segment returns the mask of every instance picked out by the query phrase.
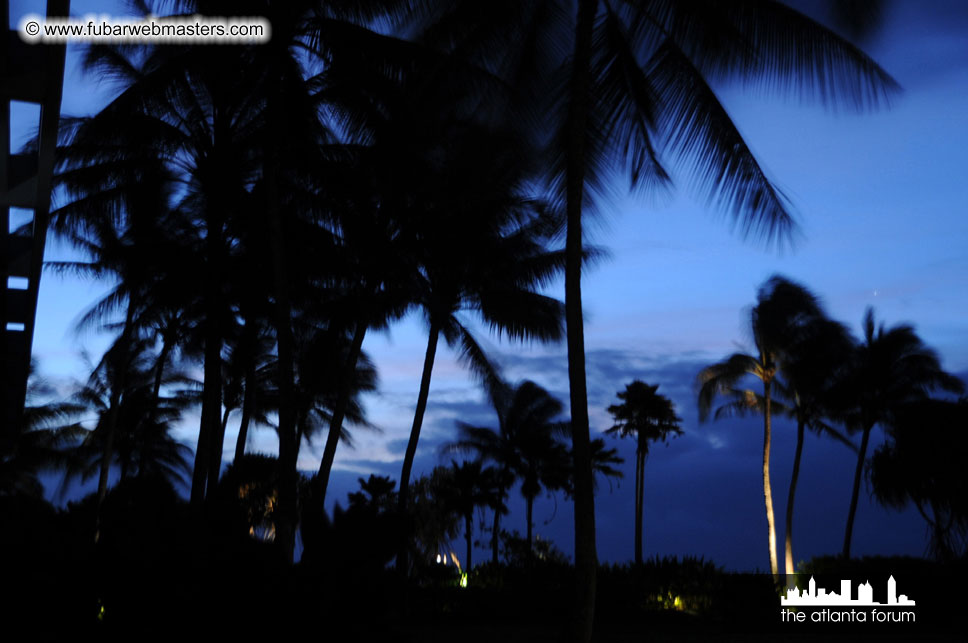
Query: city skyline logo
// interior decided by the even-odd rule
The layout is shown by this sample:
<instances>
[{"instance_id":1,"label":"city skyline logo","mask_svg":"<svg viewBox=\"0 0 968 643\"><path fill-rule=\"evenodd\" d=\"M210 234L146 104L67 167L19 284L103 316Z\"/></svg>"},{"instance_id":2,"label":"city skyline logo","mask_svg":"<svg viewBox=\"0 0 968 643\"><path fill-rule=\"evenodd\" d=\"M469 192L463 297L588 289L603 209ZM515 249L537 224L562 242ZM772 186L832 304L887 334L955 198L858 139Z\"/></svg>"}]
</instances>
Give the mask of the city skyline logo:
<instances>
[{"instance_id":1,"label":"city skyline logo","mask_svg":"<svg viewBox=\"0 0 968 643\"><path fill-rule=\"evenodd\" d=\"M841 580L840 592L827 593L826 589L817 587L815 579L811 575L807 591L802 590L797 587L788 588L786 594L781 596L781 607L826 607L830 606L893 607L914 607L916 602L903 594L897 595L897 584L892 574L887 581L887 603L881 603L873 600L873 589L869 581L859 585L857 589L857 598L852 600L852 582L848 580Z\"/></svg>"}]
</instances>

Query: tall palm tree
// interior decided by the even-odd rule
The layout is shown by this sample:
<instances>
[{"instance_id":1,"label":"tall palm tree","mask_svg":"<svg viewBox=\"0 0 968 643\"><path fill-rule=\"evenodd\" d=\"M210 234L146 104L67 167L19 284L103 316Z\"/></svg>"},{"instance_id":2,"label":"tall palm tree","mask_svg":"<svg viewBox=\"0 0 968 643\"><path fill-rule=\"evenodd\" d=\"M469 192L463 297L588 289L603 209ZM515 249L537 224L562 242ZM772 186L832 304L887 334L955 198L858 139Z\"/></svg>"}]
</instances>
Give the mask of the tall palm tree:
<instances>
[{"instance_id":1,"label":"tall palm tree","mask_svg":"<svg viewBox=\"0 0 968 643\"><path fill-rule=\"evenodd\" d=\"M204 384L200 432L192 488L192 501L196 508L204 497L212 443L221 425L221 352L230 311L225 292L227 259L235 246L227 222L233 213L243 211L258 164L251 140L263 122L242 83L224 71L233 67L233 47L200 55L198 49L189 57L182 49L154 48L96 47L89 49L87 66L120 81L119 94L96 116L73 123L65 138L64 170L68 178L79 183L74 201L82 204L110 199L115 190L115 177L131 174L131 169L160 172L177 186L160 205L167 211L166 226L188 251L181 253L184 263L165 263L168 268L178 267L192 277L181 280L183 305L192 311L203 349Z\"/></svg>"},{"instance_id":2,"label":"tall palm tree","mask_svg":"<svg viewBox=\"0 0 968 643\"><path fill-rule=\"evenodd\" d=\"M727 395L734 401L723 409L727 411L749 407L762 412L764 420L764 432L762 466L763 483L768 529L768 547L771 572L778 583L779 577L770 467L774 387L778 386L777 376L789 350L802 338L805 326L823 315L815 297L800 285L778 276L770 278L759 290L756 305L751 312L751 335L757 351L753 354L735 353L723 361L703 369L697 376L700 420L706 421L716 395ZM763 390L761 399L754 391L738 388L742 379L752 375L762 383Z\"/></svg>"},{"instance_id":3,"label":"tall palm tree","mask_svg":"<svg viewBox=\"0 0 968 643\"><path fill-rule=\"evenodd\" d=\"M777 385L789 408L789 414L795 419L797 427L797 441L786 509L784 567L788 586L794 586L795 568L793 549L793 526L795 497L800 468L806 427L819 436L831 437L856 451L855 446L826 420L836 415L830 400L831 385L839 375L853 349L853 339L842 324L819 316L803 325L801 333L785 351L779 367L784 380Z\"/></svg>"},{"instance_id":4,"label":"tall palm tree","mask_svg":"<svg viewBox=\"0 0 968 643\"><path fill-rule=\"evenodd\" d=\"M780 2L674 3L663 0L603 2L596 0L536 0L491 7L484 17L473 2L447 3L429 39L480 59L510 82L531 105L517 115L538 115L534 129L553 138L552 184L567 213L565 298L576 483L576 562L581 596L576 639L590 640L594 609L596 556L581 304L582 215L596 190L601 195L602 178L617 164L628 168L633 186L646 188L670 183L664 160L670 156L693 171L696 186L736 219L744 233L782 239L793 227L786 201L753 156L709 84L712 80L735 79L860 107L875 105L898 87L893 80L855 46Z\"/></svg>"},{"instance_id":5,"label":"tall palm tree","mask_svg":"<svg viewBox=\"0 0 968 643\"><path fill-rule=\"evenodd\" d=\"M836 384L838 403L849 431L862 433L846 526L842 555L846 558L850 556L852 533L861 479L866 461L866 454L872 429L877 425L888 427L895 422L898 409L905 404L925 399L932 390L962 392L965 386L959 379L945 372L936 353L925 345L911 325L900 325L887 329L882 324L876 327L873 308L867 308L863 322L863 340L858 344L840 381Z\"/></svg>"},{"instance_id":6,"label":"tall palm tree","mask_svg":"<svg viewBox=\"0 0 968 643\"><path fill-rule=\"evenodd\" d=\"M111 383L98 486L98 515L106 494L120 407L120 399L134 354L134 346L143 332L148 312L166 304L171 291L167 282L173 273L165 265L176 265L180 257L168 226L170 219L169 205L174 187L174 177L158 159L142 157L135 151L132 159L119 159L118 137L103 140L89 136L87 130L95 119L67 119L62 126L65 146L59 148L55 184L66 192L67 200L51 213L51 229L88 257L86 261L47 262L47 267L59 271L69 271L88 277L115 279L115 286L81 318L80 327L106 323L121 309L124 315L119 334L107 356L113 363L107 372L118 380Z\"/></svg>"},{"instance_id":7,"label":"tall palm tree","mask_svg":"<svg viewBox=\"0 0 968 643\"><path fill-rule=\"evenodd\" d=\"M488 383L496 381L497 374L459 314L462 309L476 311L490 327L514 339L558 340L561 336L561 304L556 300L536 291L558 271L560 254L550 253L544 247L552 230L541 210L518 192L522 177L513 147L508 147L509 139L473 127L447 144L456 155L429 177L430 185L447 186L445 192L431 195L416 233L423 242L420 258L422 277L416 302L427 318L429 333L416 410L401 474L400 497L401 511L406 509L408 484L428 398L431 375L439 337L460 350L460 358Z\"/></svg>"},{"instance_id":8,"label":"tall palm tree","mask_svg":"<svg viewBox=\"0 0 968 643\"><path fill-rule=\"evenodd\" d=\"M616 423L604 433L622 437L635 436L636 442L635 488L635 526L634 555L636 564L642 564L642 529L644 482L644 466L649 450L649 442L664 441L682 434L680 424L682 420L676 415L672 402L666 397L657 393L658 385L649 385L639 380L626 385L625 391L617 393L622 404L610 405L607 410L613 417Z\"/></svg>"}]
</instances>

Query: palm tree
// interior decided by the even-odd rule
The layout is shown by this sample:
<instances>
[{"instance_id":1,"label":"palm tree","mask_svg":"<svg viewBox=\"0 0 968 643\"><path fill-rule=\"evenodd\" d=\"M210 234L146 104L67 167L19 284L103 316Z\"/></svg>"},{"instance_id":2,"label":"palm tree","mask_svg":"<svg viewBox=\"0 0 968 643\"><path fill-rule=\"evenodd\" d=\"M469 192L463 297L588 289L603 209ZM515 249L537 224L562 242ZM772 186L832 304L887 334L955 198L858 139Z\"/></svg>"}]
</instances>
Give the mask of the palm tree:
<instances>
[{"instance_id":1,"label":"palm tree","mask_svg":"<svg viewBox=\"0 0 968 643\"><path fill-rule=\"evenodd\" d=\"M717 393L732 397L732 402L717 412L717 419L728 413L750 408L762 412L764 419L764 440L762 466L764 494L768 527L768 544L771 572L778 583L779 577L776 549L775 525L770 477L770 448L772 435L773 395L774 388L781 385L777 378L778 372L788 353L804 335L804 328L815 320L822 318L822 311L815 297L800 285L775 275L759 289L756 306L751 310L751 335L757 350L755 354L735 353L723 361L703 369L698 376L700 421L706 421ZM751 375L761 381L763 389L761 398L754 391L738 389L741 379Z\"/></svg>"},{"instance_id":2,"label":"palm tree","mask_svg":"<svg viewBox=\"0 0 968 643\"><path fill-rule=\"evenodd\" d=\"M312 440L325 426L332 427L334 414L338 404L342 403L342 411L347 422L362 428L375 429L366 419L360 394L377 390L377 375L375 367L365 353L359 352L353 357L354 367L350 374L346 373L345 364L352 359L348 356L358 349L353 344L353 340L342 328L332 327L327 329L310 329L296 334L297 357L295 363L297 376L293 396L298 441L311 445ZM352 446L352 439L348 430L341 422L340 441Z\"/></svg>"},{"instance_id":3,"label":"palm tree","mask_svg":"<svg viewBox=\"0 0 968 643\"><path fill-rule=\"evenodd\" d=\"M924 399L904 404L897 409L894 424L888 429L888 439L871 457L868 473L873 495L883 505L901 510L911 502L929 526L930 536L928 550L940 561L947 562L964 556L968 551L968 483L963 471L963 455L968 447L968 399L963 397L958 401Z\"/></svg>"},{"instance_id":4,"label":"palm tree","mask_svg":"<svg viewBox=\"0 0 968 643\"><path fill-rule=\"evenodd\" d=\"M680 424L682 420L676 415L672 402L666 397L657 393L658 385L649 385L639 380L626 385L625 391L616 394L623 403L609 406L607 410L614 418L615 424L604 433L622 437L634 436L636 440L635 493L635 529L634 552L636 564L642 564L642 526L644 487L644 466L649 450L649 442L664 441L682 434Z\"/></svg>"},{"instance_id":5,"label":"palm tree","mask_svg":"<svg viewBox=\"0 0 968 643\"><path fill-rule=\"evenodd\" d=\"M593 473L608 478L623 478L623 473L616 466L623 464L625 460L617 455L617 448L607 448L604 438L593 438L590 443L590 448ZM571 473L574 469L570 466L572 459L570 452L566 464L567 473ZM575 484L571 481L567 492L571 494ZM595 486L596 492L598 481L595 477ZM611 490L611 480L609 484Z\"/></svg>"},{"instance_id":6,"label":"palm tree","mask_svg":"<svg viewBox=\"0 0 968 643\"><path fill-rule=\"evenodd\" d=\"M106 494L120 404L135 345L150 313L168 302L170 271L165 269L166 262L179 260L168 225L170 220L168 207L173 189L174 178L157 159L134 156L136 160L126 163L117 158L117 138L105 140L89 138L85 129L93 121L86 119L67 119L63 126L67 146L58 149L58 170L54 183L67 192L67 201L51 213L51 229L87 256L88 261L47 262L47 267L59 271L68 271L95 278L114 278L115 287L82 317L79 327L103 323L120 309L125 313L117 340L106 356L113 362L107 371L118 380L111 383L98 486L98 515Z\"/></svg>"},{"instance_id":7,"label":"palm tree","mask_svg":"<svg viewBox=\"0 0 968 643\"><path fill-rule=\"evenodd\" d=\"M154 356L148 349L148 342L140 340L131 347L124 377L112 372L117 363L110 352L119 348L113 346L94 368L85 386L73 395L73 404L96 414L93 428L85 429L82 421L72 426L73 445L62 488L78 478L84 481L103 470L105 458L109 458L108 467L118 466L121 481L129 477L160 476L173 483L183 483L191 469L188 463L192 451L172 437L169 432L181 419L182 411L193 401L181 396L154 398ZM186 383L185 375L170 372L163 384ZM119 392L115 389L122 380L124 388ZM116 408L110 405L118 399Z\"/></svg>"},{"instance_id":8,"label":"palm tree","mask_svg":"<svg viewBox=\"0 0 968 643\"><path fill-rule=\"evenodd\" d=\"M45 489L37 476L40 472L63 468L69 461L69 454L65 447L69 444L72 434L72 421L84 408L71 402L42 401L53 396L55 390L38 377L36 363L31 361L27 390L27 402L20 422L6 430L0 437L0 496L19 495L42 498Z\"/></svg>"},{"instance_id":9,"label":"palm tree","mask_svg":"<svg viewBox=\"0 0 968 643\"><path fill-rule=\"evenodd\" d=\"M695 184L740 224L744 233L782 239L793 227L787 204L751 153L708 82L732 78L761 83L773 90L787 87L800 94L862 107L876 104L897 88L896 83L860 50L813 21L779 2L675 3L664 1L534 0L489 11L486 25L474 2L451 3L428 38L485 61L528 99L543 98L546 102L516 115L537 114L534 130L546 135L552 122L552 185L567 214L565 300L576 483L576 562L581 593L576 639L590 640L594 609L596 556L581 304L582 215L590 193L601 192L602 178L617 164L629 168L633 186L646 188L670 183L663 159L668 153L694 170Z\"/></svg>"},{"instance_id":10,"label":"palm tree","mask_svg":"<svg viewBox=\"0 0 968 643\"><path fill-rule=\"evenodd\" d=\"M876 326L873 309L868 307L863 322L864 339L857 346L841 379L835 386L840 412L845 419L848 430L862 433L848 514L842 556L849 559L853 526L859 491L870 435L874 426L889 427L895 423L897 411L902 405L925 399L930 391L938 389L953 392L962 392L965 386L959 379L945 372L936 353L924 344L910 325L898 325L886 330L884 325Z\"/></svg>"},{"instance_id":11,"label":"palm tree","mask_svg":"<svg viewBox=\"0 0 968 643\"><path fill-rule=\"evenodd\" d=\"M481 460L458 462L454 461L448 473L448 482L443 488L446 504L464 520L464 531L466 546L466 556L463 568L468 573L472 567L473 535L472 531L474 510L479 507L487 507L498 513L504 508L503 498L504 492L501 486L499 472L493 468L484 468Z\"/></svg>"},{"instance_id":12,"label":"palm tree","mask_svg":"<svg viewBox=\"0 0 968 643\"><path fill-rule=\"evenodd\" d=\"M790 415L795 419L797 426L797 442L786 510L785 537L785 572L788 586L794 586L795 576L795 567L793 551L793 525L795 496L799 474L804 440L804 429L808 428L817 435L830 437L855 450L857 449L848 439L825 420L836 414L830 404L830 389L853 350L853 340L843 324L819 316L806 324L801 329L802 334L785 351L780 367L784 382L778 384L782 395L788 402Z\"/></svg>"},{"instance_id":13,"label":"palm tree","mask_svg":"<svg viewBox=\"0 0 968 643\"><path fill-rule=\"evenodd\" d=\"M534 501L543 488L566 488L568 484L566 461L567 449L556 437L567 431L567 423L558 419L563 411L563 404L536 383L526 380L512 388L504 384L495 388L491 396L498 418L499 428L477 427L458 421L459 440L444 447L445 452L456 451L475 452L482 461L495 463L499 480L505 490L516 480L521 480L521 493L526 503L526 535L529 551L532 545ZM501 511L495 510L492 537L492 559L497 562L497 539Z\"/></svg>"},{"instance_id":14,"label":"palm tree","mask_svg":"<svg viewBox=\"0 0 968 643\"><path fill-rule=\"evenodd\" d=\"M447 144L456 155L426 179L433 186L447 186L445 193L431 195L417 233L423 243L420 258L422 276L417 303L427 318L429 334L415 416L404 459L400 488L400 508L406 510L409 479L425 412L438 340L441 334L449 345L460 348L460 358L488 383L496 381L496 372L458 312L462 309L477 311L488 325L514 339L558 340L561 336L561 305L557 300L536 292L537 287L554 276L558 267L557 255L544 250L552 228L534 203L518 194L521 179L514 148L506 146L509 141L491 132L471 129Z\"/></svg>"},{"instance_id":15,"label":"palm tree","mask_svg":"<svg viewBox=\"0 0 968 643\"><path fill-rule=\"evenodd\" d=\"M109 200L115 192L115 176L125 177L138 171L147 176L159 173L178 187L157 204L166 212L165 227L181 241L183 263L163 263L168 269L179 268L192 277L178 281L185 289L180 304L193 312L203 349L204 384L201 423L192 488L193 507L204 498L211 450L221 422L221 353L230 310L224 294L227 260L234 247L227 224L230 213L243 211L256 168L251 140L262 123L242 84L223 71L233 66L231 47L212 53L216 61L194 52L170 65L171 53L149 48L139 51L130 48L94 47L88 52L87 65L122 81L119 95L96 116L72 123L65 137L64 178L79 185L72 191L77 204ZM108 217L118 211L106 210L89 218Z\"/></svg>"}]
</instances>

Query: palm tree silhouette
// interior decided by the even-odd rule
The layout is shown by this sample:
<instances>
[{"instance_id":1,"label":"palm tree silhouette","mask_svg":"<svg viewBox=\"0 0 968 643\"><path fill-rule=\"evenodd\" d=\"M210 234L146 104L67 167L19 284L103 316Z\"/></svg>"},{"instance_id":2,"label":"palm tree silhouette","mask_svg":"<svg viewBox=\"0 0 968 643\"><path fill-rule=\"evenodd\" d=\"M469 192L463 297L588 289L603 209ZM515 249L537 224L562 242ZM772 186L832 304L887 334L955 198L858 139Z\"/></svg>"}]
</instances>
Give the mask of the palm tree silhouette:
<instances>
[{"instance_id":1,"label":"palm tree silhouette","mask_svg":"<svg viewBox=\"0 0 968 643\"><path fill-rule=\"evenodd\" d=\"M871 432L874 426L889 427L895 422L897 410L904 404L925 399L930 391L937 389L953 392L962 392L965 386L960 380L944 371L935 352L923 344L912 326L900 325L887 329L882 324L876 327L873 308L867 308L863 322L864 337L853 352L844 375L835 386L839 408L849 431L862 433L847 520L842 554L845 559L850 557L852 533L861 479Z\"/></svg>"},{"instance_id":2,"label":"palm tree silhouette","mask_svg":"<svg viewBox=\"0 0 968 643\"><path fill-rule=\"evenodd\" d=\"M182 411L194 402L191 398L177 395L156 400L153 393L154 375L154 357L146 340L139 340L127 351L131 358L124 365L127 370L123 378L112 371L119 363L110 352L120 350L117 344L108 351L94 368L85 386L74 394L72 403L95 413L97 418L93 427L87 430L80 421L72 427L73 446L70 459L66 467L62 490L76 479L86 480L104 470L104 460L109 457L108 466L118 466L121 481L129 477L160 476L172 483L183 483L191 469L189 465L190 449L173 438L169 431L180 421ZM184 375L176 372L166 376L164 385L189 382ZM116 391L119 382L123 382L123 391ZM111 406L117 400L117 407Z\"/></svg>"},{"instance_id":3,"label":"palm tree silhouette","mask_svg":"<svg viewBox=\"0 0 968 643\"><path fill-rule=\"evenodd\" d=\"M770 448L772 436L773 395L776 388L782 386L777 379L779 371L792 347L804 337L805 328L824 315L815 297L800 285L775 275L758 290L757 303L750 313L752 338L757 350L755 354L735 353L723 361L703 369L697 377L700 420L706 421L717 393L727 395L732 401L716 411L717 418L733 413L755 410L762 413L764 418L764 440L762 466L764 494L768 527L768 543L771 572L778 583L779 577L776 549L776 536L770 477ZM749 375L761 380L763 388L762 398L753 391L738 388L741 380Z\"/></svg>"},{"instance_id":4,"label":"palm tree silhouette","mask_svg":"<svg viewBox=\"0 0 968 643\"><path fill-rule=\"evenodd\" d=\"M901 510L910 503L914 504L930 529L929 550L937 560L944 562L952 561L968 552L968 487L963 471L963 455L968 445L964 428L968 423L968 399L963 397L958 401L935 399L921 399L901 405L896 411L893 425L888 428L888 440L877 449L871 458L868 473L873 496L883 505Z\"/></svg>"},{"instance_id":5,"label":"palm tree silhouette","mask_svg":"<svg viewBox=\"0 0 968 643\"><path fill-rule=\"evenodd\" d=\"M789 413L797 423L797 440L793 467L787 502L785 530L785 572L788 586L795 586L795 567L793 551L793 530L794 504L804 441L804 429L808 428L819 436L826 436L839 441L855 451L856 446L824 419L834 417L836 412L831 406L831 384L835 382L853 349L853 340L845 327L841 323L820 317L810 321L801 328L801 334L786 350L780 365L783 381L777 381L777 387L787 402Z\"/></svg>"},{"instance_id":6,"label":"palm tree silhouette","mask_svg":"<svg viewBox=\"0 0 968 643\"><path fill-rule=\"evenodd\" d=\"M568 486L568 473L566 463L567 449L556 437L567 431L567 422L558 419L563 411L562 403L536 383L526 380L512 388L503 383L491 392L491 399L498 417L498 429L472 426L457 420L458 440L444 447L444 452L459 451L476 453L482 461L496 464L498 480L506 491L516 479L521 481L521 493L526 503L526 537L529 553L533 542L533 503L543 488L564 488ZM501 511L495 509L492 536L492 561L497 562L497 544Z\"/></svg>"},{"instance_id":7,"label":"palm tree silhouette","mask_svg":"<svg viewBox=\"0 0 968 643\"><path fill-rule=\"evenodd\" d=\"M782 239L793 227L784 197L761 169L711 87L710 81L735 78L818 98L823 102L844 101L855 107L875 105L897 88L896 83L858 48L780 2L683 4L662 1L620 2L538 0L521 2L482 17L474 2L451 2L427 38L484 61L519 91L525 105L515 116L538 115L532 129L551 140L551 186L567 214L565 299L576 484L576 562L581 593L576 639L590 640L594 609L596 554L581 302L582 215L593 194L602 195L603 178L617 165L628 169L633 187L648 188L670 184L665 158L670 155L693 173L695 186L736 219L744 233Z\"/></svg>"},{"instance_id":8,"label":"palm tree silhouette","mask_svg":"<svg viewBox=\"0 0 968 643\"><path fill-rule=\"evenodd\" d=\"M504 491L501 485L499 473L495 468L484 468L481 460L458 462L453 461L448 473L447 483L443 488L446 504L464 520L464 531L466 547L466 556L463 570L468 573L472 567L473 535L473 513L477 507L487 507L498 513L505 509L503 501Z\"/></svg>"},{"instance_id":9,"label":"palm tree silhouette","mask_svg":"<svg viewBox=\"0 0 968 643\"><path fill-rule=\"evenodd\" d=\"M297 378L295 382L294 403L298 440L308 444L326 426L333 427L332 421L337 405L342 400L344 416L347 422L362 428L377 429L366 420L360 394L377 390L377 375L375 367L365 353L358 352L354 359L354 367L347 377L344 365L351 359L350 354L357 349L352 345L354 340L341 329L332 327L327 329L313 329L296 334L297 357L295 362ZM340 440L352 447L352 439L348 429L341 424Z\"/></svg>"},{"instance_id":10,"label":"palm tree silhouette","mask_svg":"<svg viewBox=\"0 0 968 643\"><path fill-rule=\"evenodd\" d=\"M664 441L682 434L680 424L682 420L676 415L671 400L657 393L658 385L649 385L639 380L626 385L625 391L616 394L623 403L609 406L607 410L614 418L615 424L604 433L624 437L634 436L636 440L634 556L636 564L642 564L642 526L644 487L644 466L649 450L649 442Z\"/></svg>"},{"instance_id":11,"label":"palm tree silhouette","mask_svg":"<svg viewBox=\"0 0 968 643\"><path fill-rule=\"evenodd\" d=\"M531 200L520 197L522 174L515 144L505 137L477 127L461 128L447 144L450 157L444 164L430 159L433 166L422 179L437 190L428 193L421 212L414 210L417 237L422 241L419 257L421 275L416 303L427 318L429 333L416 410L402 468L399 499L402 512L406 510L409 480L426 407L438 339L442 335L449 345L460 348L459 358L490 386L497 380L496 371L458 313L463 309L475 310L491 328L514 339L558 340L562 335L560 302L536 291L558 271L561 255L544 249L554 228Z\"/></svg>"},{"instance_id":12,"label":"palm tree silhouette","mask_svg":"<svg viewBox=\"0 0 968 643\"><path fill-rule=\"evenodd\" d=\"M43 498L44 488L38 477L39 472L61 469L69 463L70 453L65 447L69 446L73 435L73 421L83 410L83 406L70 402L44 401L56 392L38 376L36 361L31 361L27 392L27 402L20 422L11 427L0 436L0 496L24 495L36 498Z\"/></svg>"},{"instance_id":13,"label":"palm tree silhouette","mask_svg":"<svg viewBox=\"0 0 968 643\"><path fill-rule=\"evenodd\" d=\"M192 504L197 507L204 497L213 444L221 425L221 351L230 313L225 290L227 262L233 248L229 214L243 211L256 168L251 142L262 122L243 84L223 72L232 65L232 47L202 56L163 48L140 50L121 47L95 47L88 50L87 67L121 80L119 94L96 116L67 123L63 164L64 180L75 183L73 204L97 204L110 199L115 192L114 177L162 176L179 187L155 205L165 213L165 226L181 242L183 263L163 263L169 270L176 267L189 278L177 280L185 289L180 302L192 311L203 353L204 384L200 430L192 486ZM88 219L111 217L134 221L131 211L104 209L96 213L87 208Z\"/></svg>"},{"instance_id":14,"label":"palm tree silhouette","mask_svg":"<svg viewBox=\"0 0 968 643\"><path fill-rule=\"evenodd\" d=\"M57 174L53 182L67 192L67 202L51 212L51 229L88 257L88 261L47 262L47 268L97 278L114 277L116 286L81 318L80 327L103 323L121 308L125 312L119 335L107 357L114 362L106 371L117 380L110 384L111 396L108 403L97 495L99 512L107 491L109 471L114 453L114 442L122 392L131 363L134 348L149 313L166 303L171 292L164 279L171 273L164 267L179 257L168 229L168 205L173 189L173 177L157 159L140 159L129 164L118 160L118 152L112 144L117 140L92 140L87 131L95 119L67 119L63 126L69 146L58 149Z\"/></svg>"}]
</instances>

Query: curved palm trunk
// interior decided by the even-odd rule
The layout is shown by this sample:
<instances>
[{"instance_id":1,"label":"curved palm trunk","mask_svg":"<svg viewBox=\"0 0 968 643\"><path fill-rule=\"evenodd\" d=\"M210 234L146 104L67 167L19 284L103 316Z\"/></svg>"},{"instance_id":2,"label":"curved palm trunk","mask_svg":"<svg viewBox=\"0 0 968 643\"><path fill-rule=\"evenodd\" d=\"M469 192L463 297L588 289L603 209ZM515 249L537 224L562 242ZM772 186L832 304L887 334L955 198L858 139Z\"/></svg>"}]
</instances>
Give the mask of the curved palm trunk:
<instances>
[{"instance_id":1,"label":"curved palm trunk","mask_svg":"<svg viewBox=\"0 0 968 643\"><path fill-rule=\"evenodd\" d=\"M323 509L331 471L342 430L342 426L351 393L351 383L356 367L367 328L367 324L360 320L356 325L350 351L343 369L338 400L334 408L329 431L317 478L317 483L319 487L319 506Z\"/></svg>"},{"instance_id":2,"label":"curved palm trunk","mask_svg":"<svg viewBox=\"0 0 968 643\"><path fill-rule=\"evenodd\" d=\"M254 389L255 371L254 360L252 360L246 375L245 386L243 397L242 415L240 421L240 425L235 448L234 462L239 462L244 455L247 438L248 429L254 404Z\"/></svg>"},{"instance_id":3,"label":"curved palm trunk","mask_svg":"<svg viewBox=\"0 0 968 643\"><path fill-rule=\"evenodd\" d=\"M645 454L638 450L636 454L635 487L635 525L634 560L637 565L641 565L643 561L642 550L643 531L644 479L644 458Z\"/></svg>"},{"instance_id":4,"label":"curved palm trunk","mask_svg":"<svg viewBox=\"0 0 968 643\"><path fill-rule=\"evenodd\" d=\"M170 353L173 348L173 343L168 337L164 337L162 347L155 369L152 397L152 406L148 421L153 421L157 411L160 399L160 389L162 384L164 371L167 360Z\"/></svg>"},{"instance_id":5,"label":"curved palm trunk","mask_svg":"<svg viewBox=\"0 0 968 643\"><path fill-rule=\"evenodd\" d=\"M853 524L857 505L860 483L866 456L866 450L868 446L869 438L873 425L869 425L864 427L855 473L847 522L846 526L844 543L842 555L845 558L850 558L850 554Z\"/></svg>"},{"instance_id":6,"label":"curved palm trunk","mask_svg":"<svg viewBox=\"0 0 968 643\"><path fill-rule=\"evenodd\" d=\"M776 541L775 521L769 469L770 461L771 431L771 387L769 382L764 382L764 389L765 409L764 418L763 482L768 528L768 540L771 574L777 584L779 580Z\"/></svg>"},{"instance_id":7,"label":"curved palm trunk","mask_svg":"<svg viewBox=\"0 0 968 643\"><path fill-rule=\"evenodd\" d=\"M212 494L215 490L220 477L224 444L224 437L227 424L232 409L227 406L224 409L218 432L213 440L213 447L210 454L210 461L208 473L207 494Z\"/></svg>"},{"instance_id":8,"label":"curved palm trunk","mask_svg":"<svg viewBox=\"0 0 968 643\"><path fill-rule=\"evenodd\" d=\"M592 35L598 0L579 0L577 12L575 49L572 61L566 131L566 209L567 215L565 283L565 308L568 354L570 402L574 468L576 591L575 625L572 631L576 641L589 642L593 632L597 565L593 484L590 453L581 293L582 230L581 225L589 102Z\"/></svg>"},{"instance_id":9,"label":"curved palm trunk","mask_svg":"<svg viewBox=\"0 0 968 643\"><path fill-rule=\"evenodd\" d=\"M804 419L798 415L797 440L793 468L786 510L785 535L785 574L788 587L795 587L795 570L792 545L794 506L795 495L799 472L804 439Z\"/></svg>"},{"instance_id":10,"label":"curved palm trunk","mask_svg":"<svg viewBox=\"0 0 968 643\"><path fill-rule=\"evenodd\" d=\"M97 507L95 519L95 542L99 541L100 529L100 515L103 502L106 495L110 468L110 463L113 456L114 442L117 427L120 403L125 380L131 334L133 330L134 304L129 301L124 325L119 342L119 352L112 367L113 379L108 412L107 433L100 466L97 496Z\"/></svg>"},{"instance_id":11,"label":"curved palm trunk","mask_svg":"<svg viewBox=\"0 0 968 643\"><path fill-rule=\"evenodd\" d=\"M398 497L398 506L401 516L406 516L408 507L409 493L409 482L423 418L426 409L433 365L439 336L439 328L436 323L432 321L430 327L415 415L403 463L400 482L400 489ZM407 534L405 542L401 543L401 548L398 555L397 568L405 574L408 566L407 553L409 541L409 534Z\"/></svg>"}]
</instances>

